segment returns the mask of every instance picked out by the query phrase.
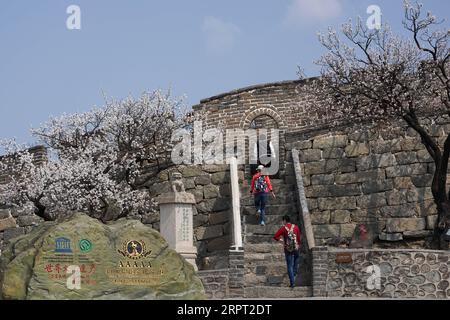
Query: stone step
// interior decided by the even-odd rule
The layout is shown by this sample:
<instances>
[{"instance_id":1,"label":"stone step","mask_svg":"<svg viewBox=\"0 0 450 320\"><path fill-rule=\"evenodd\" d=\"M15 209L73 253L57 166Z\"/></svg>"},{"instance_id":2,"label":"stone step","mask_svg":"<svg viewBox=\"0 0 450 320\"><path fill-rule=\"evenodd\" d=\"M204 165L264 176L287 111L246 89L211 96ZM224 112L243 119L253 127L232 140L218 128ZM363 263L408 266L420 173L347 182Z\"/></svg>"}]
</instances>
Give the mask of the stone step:
<instances>
[{"instance_id":1,"label":"stone step","mask_svg":"<svg viewBox=\"0 0 450 320\"><path fill-rule=\"evenodd\" d=\"M286 214L293 215L298 215L298 210L295 204L290 203L288 204L274 204L270 203L266 205L265 210L265 214L268 215L278 215L282 216ZM256 212L256 211L255 207L253 202L251 205L242 206L242 215L247 215L254 216Z\"/></svg>"},{"instance_id":2,"label":"stone step","mask_svg":"<svg viewBox=\"0 0 450 320\"><path fill-rule=\"evenodd\" d=\"M254 253L270 253L277 252L281 246L281 244L274 241L269 242L253 244L246 244L244 247L244 252L245 254Z\"/></svg>"},{"instance_id":3,"label":"stone step","mask_svg":"<svg viewBox=\"0 0 450 320\"><path fill-rule=\"evenodd\" d=\"M290 183L286 183L284 179L273 179L271 178L270 180L271 184L273 187L283 185L291 185ZM246 179L241 185L245 187L249 187L251 182L251 179Z\"/></svg>"},{"instance_id":4,"label":"stone step","mask_svg":"<svg viewBox=\"0 0 450 320\"><path fill-rule=\"evenodd\" d=\"M254 274L250 272L244 275L245 287L257 286L261 286L280 287L288 287L289 283L289 279L287 273L281 274L259 275ZM278 269L286 269L286 267L279 266Z\"/></svg>"},{"instance_id":5,"label":"stone step","mask_svg":"<svg viewBox=\"0 0 450 320\"><path fill-rule=\"evenodd\" d=\"M274 235L281 226L281 224L279 225L264 225L266 226L254 225L249 224L245 226L245 231L246 235L251 235L249 234L258 235Z\"/></svg>"},{"instance_id":6,"label":"stone step","mask_svg":"<svg viewBox=\"0 0 450 320\"><path fill-rule=\"evenodd\" d=\"M281 225L284 214L279 214L274 215L270 214L266 214L265 219L265 220L266 225ZM252 215L247 215L243 216L243 221L244 225L250 224L251 225L255 225L259 223L257 216L254 214L250 214ZM291 219L291 223L292 222L298 225L299 219L298 215L290 215Z\"/></svg>"},{"instance_id":7,"label":"stone step","mask_svg":"<svg viewBox=\"0 0 450 320\"><path fill-rule=\"evenodd\" d=\"M270 275L285 274L285 267L286 265L284 252L281 244L274 252L270 253L251 253L245 254L244 260L245 262L245 268L254 273L260 275ZM281 271L279 267L283 267Z\"/></svg>"},{"instance_id":8,"label":"stone step","mask_svg":"<svg viewBox=\"0 0 450 320\"><path fill-rule=\"evenodd\" d=\"M253 260L249 261L245 260L244 275L245 279L244 279L246 286L284 286L288 286L289 282L289 278L287 273L287 269L284 255L276 255L272 256L273 261ZM296 275L295 282L297 286L304 285L304 279L303 275Z\"/></svg>"},{"instance_id":9,"label":"stone step","mask_svg":"<svg viewBox=\"0 0 450 320\"><path fill-rule=\"evenodd\" d=\"M263 234L253 235L254 234L248 235L246 234L244 238L244 243L247 244L254 244L275 242L272 237L274 235L261 235Z\"/></svg>"},{"instance_id":10,"label":"stone step","mask_svg":"<svg viewBox=\"0 0 450 320\"><path fill-rule=\"evenodd\" d=\"M282 184L278 185L272 185L273 192L276 194L280 193L285 192L295 191L295 187L294 185L286 184ZM247 194L251 194L249 193L250 189L250 186L244 186L246 185L240 187L241 196L242 195Z\"/></svg>"},{"instance_id":11,"label":"stone step","mask_svg":"<svg viewBox=\"0 0 450 320\"><path fill-rule=\"evenodd\" d=\"M273 179L271 178L270 180L272 185L274 186L277 185L281 185L286 184L284 180L285 179Z\"/></svg>"},{"instance_id":12,"label":"stone step","mask_svg":"<svg viewBox=\"0 0 450 320\"><path fill-rule=\"evenodd\" d=\"M282 242L278 242L273 241L273 244L265 243L263 247L250 248L250 246L254 246L254 244L246 244L244 247L244 258L247 266L254 266L261 265L265 266L280 265L285 265L285 257Z\"/></svg>"},{"instance_id":13,"label":"stone step","mask_svg":"<svg viewBox=\"0 0 450 320\"><path fill-rule=\"evenodd\" d=\"M296 202L296 196L294 192L289 192L291 193L285 193L277 194L275 199L270 196L269 194L268 198L267 205L288 204L293 204L293 206ZM254 197L251 195L241 196L241 200L240 202L241 206L253 206L254 204Z\"/></svg>"},{"instance_id":14,"label":"stone step","mask_svg":"<svg viewBox=\"0 0 450 320\"><path fill-rule=\"evenodd\" d=\"M276 264L277 265L285 265L285 257L282 246L280 244L280 247L276 249L277 250L272 253L246 253L244 259L247 263L248 261L248 266L266 265L270 262L270 265Z\"/></svg>"},{"instance_id":15,"label":"stone step","mask_svg":"<svg viewBox=\"0 0 450 320\"><path fill-rule=\"evenodd\" d=\"M274 197L269 193L267 196L267 202L270 202L277 199L277 198L281 198L281 199L289 197L296 195L297 194L293 191L286 191L284 192L280 192L275 194L276 198L272 198ZM240 195L240 199L242 200L246 200L251 199L253 203L254 199L254 195L249 193L241 193Z\"/></svg>"},{"instance_id":16,"label":"stone step","mask_svg":"<svg viewBox=\"0 0 450 320\"><path fill-rule=\"evenodd\" d=\"M244 292L245 298L262 298L283 299L287 299L304 298L312 296L312 287L308 286L291 288L287 287L265 286L256 286L252 287L245 287Z\"/></svg>"}]
</instances>

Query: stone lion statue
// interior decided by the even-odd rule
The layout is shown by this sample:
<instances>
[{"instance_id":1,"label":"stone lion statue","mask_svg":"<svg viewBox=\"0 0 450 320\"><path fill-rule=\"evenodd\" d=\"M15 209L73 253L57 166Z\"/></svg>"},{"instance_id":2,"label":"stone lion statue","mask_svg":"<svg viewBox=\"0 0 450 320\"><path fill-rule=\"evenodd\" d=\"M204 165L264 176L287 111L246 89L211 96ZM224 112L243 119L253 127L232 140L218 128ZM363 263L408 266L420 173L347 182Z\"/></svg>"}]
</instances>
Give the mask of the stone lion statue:
<instances>
[{"instance_id":1,"label":"stone lion statue","mask_svg":"<svg viewBox=\"0 0 450 320\"><path fill-rule=\"evenodd\" d=\"M181 192L185 192L185 189L184 184L182 180L182 176L181 173L175 172L171 174L171 183L172 191L175 193Z\"/></svg>"}]
</instances>

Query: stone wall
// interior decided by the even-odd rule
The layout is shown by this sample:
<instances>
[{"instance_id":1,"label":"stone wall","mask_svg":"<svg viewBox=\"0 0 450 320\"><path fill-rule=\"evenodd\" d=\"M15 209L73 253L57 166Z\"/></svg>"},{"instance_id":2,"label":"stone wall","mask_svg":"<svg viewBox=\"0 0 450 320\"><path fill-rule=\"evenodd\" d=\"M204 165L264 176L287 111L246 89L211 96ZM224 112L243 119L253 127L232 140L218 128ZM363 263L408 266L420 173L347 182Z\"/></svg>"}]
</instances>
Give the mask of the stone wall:
<instances>
[{"instance_id":1,"label":"stone wall","mask_svg":"<svg viewBox=\"0 0 450 320\"><path fill-rule=\"evenodd\" d=\"M204 112L204 129L217 127L249 129L254 124L257 128L267 126L281 129L281 171L278 178L291 185L296 184L292 161L291 149L299 149L306 194L317 245L347 246L358 223L365 223L374 228L376 237L375 247L394 247L423 248L437 220L436 210L432 197L430 187L434 165L416 133L399 122L377 128L369 126L353 126L329 127L325 118L313 108L316 97L308 96L303 88L309 81L288 81L244 88L203 100L193 108L196 113ZM200 166L179 166L168 169L149 179L144 186L149 189L150 196L155 197L170 190L169 176L171 171L175 170L181 173L187 191L193 193L197 201L194 213L195 244L198 250L198 265L201 270L223 269L229 268L228 251L231 244L231 196L229 170L228 165L204 165ZM0 245L13 236L27 232L40 219L27 212L20 218L17 210L10 211L16 225L11 227L11 218L5 208L0 213ZM450 122L439 121L428 126L432 134L442 143L445 136L450 130ZM159 211L129 218L140 219L143 223L159 230ZM249 178L249 166L239 166L239 182ZM320 273L312 280L321 283ZM319 251L315 258L324 260ZM2 230L2 219L6 219L3 225L8 227ZM286 199L286 205L293 201Z\"/></svg>"},{"instance_id":2,"label":"stone wall","mask_svg":"<svg viewBox=\"0 0 450 320\"><path fill-rule=\"evenodd\" d=\"M364 129L357 132L353 126L331 132L315 131L286 135L287 163L285 180L295 180L290 150L294 148L298 149L304 178L305 191L311 216L315 238L318 245L344 245L349 243L356 225L363 223L371 226L375 233L377 244L385 246L394 241L403 246L423 247L437 221L437 213L430 187L434 171L434 163L415 132L399 124L381 128ZM442 142L450 128L448 123L431 125L431 130L436 138Z\"/></svg>"},{"instance_id":3,"label":"stone wall","mask_svg":"<svg viewBox=\"0 0 450 320\"><path fill-rule=\"evenodd\" d=\"M342 119L337 122L340 127L328 125L329 121L314 108L318 98L310 95L305 88L309 82L305 80L264 84L240 89L205 99L193 107L196 113L204 113L204 128L216 127L249 129L256 122L256 128L266 125L280 129L280 177L287 183L295 184L291 152L292 148L297 148L300 152L306 192L317 244L343 245L348 244L356 226L361 223L370 224L382 246L423 247L436 223L437 215L430 187L435 165L414 130L407 128L403 122L392 122L378 128L368 124L356 126ZM435 123L425 121L432 135L442 144L450 129L449 121L439 120Z\"/></svg>"},{"instance_id":4,"label":"stone wall","mask_svg":"<svg viewBox=\"0 0 450 320\"><path fill-rule=\"evenodd\" d=\"M229 289L228 291L229 275L229 269L218 269L216 270L202 270L197 272L197 276L200 278L203 284L207 298L208 299L223 299L228 297Z\"/></svg>"},{"instance_id":5,"label":"stone wall","mask_svg":"<svg viewBox=\"0 0 450 320\"><path fill-rule=\"evenodd\" d=\"M245 265L244 252L242 251L230 251L229 254L229 293L230 297L235 298L244 296L244 289L245 285L244 280L244 272L245 274L244 265Z\"/></svg>"},{"instance_id":6,"label":"stone wall","mask_svg":"<svg viewBox=\"0 0 450 320\"><path fill-rule=\"evenodd\" d=\"M170 180L169 182L171 172L176 171L181 173L183 177L183 181L187 192L194 194L197 203L194 210L193 225L194 223L194 244L197 248L198 252L198 263L199 269L219 269L228 268L228 251L231 245L231 228L232 224L230 176L229 165L212 165L180 166L171 168L160 173L155 180L150 180L147 185L151 196L155 198L159 195L169 191L171 187ZM155 212L141 217L142 222L159 230L159 212ZM238 167L239 182L242 183L244 178L243 166Z\"/></svg>"},{"instance_id":7,"label":"stone wall","mask_svg":"<svg viewBox=\"0 0 450 320\"><path fill-rule=\"evenodd\" d=\"M328 247L314 247L312 250L312 276L313 274L312 284L313 290L312 295L315 297L323 297L327 296L327 285L326 280L327 282L328 266Z\"/></svg>"},{"instance_id":8,"label":"stone wall","mask_svg":"<svg viewBox=\"0 0 450 320\"><path fill-rule=\"evenodd\" d=\"M44 220L35 215L31 212L21 211L17 209L13 209L4 207L0 209L0 253L8 243L10 239L14 238L21 235L28 233L37 225Z\"/></svg>"},{"instance_id":9,"label":"stone wall","mask_svg":"<svg viewBox=\"0 0 450 320\"><path fill-rule=\"evenodd\" d=\"M204 128L219 127L248 129L255 120L256 127L269 126L281 129L280 177L288 184L295 184L295 179L290 149L297 148L300 152L306 192L317 244L348 244L356 225L360 223L370 224L376 231L377 240L384 241L383 245L422 246L436 223L436 209L432 199L430 187L434 165L415 132L400 123L393 123L387 128L370 130L347 126L336 128L327 127L325 118L314 110L315 97L309 96L304 89L307 81L288 81L254 86L240 89L203 100L192 108L198 113L203 112L205 117L203 122ZM187 190L195 195L197 202L194 220L196 242L199 252L199 264L201 268L225 268L222 257L230 244L230 193L228 165L206 165L200 166L179 167ZM150 195L154 197L170 189L169 169L148 180L145 186L150 190ZM430 125L431 133L441 141L450 130L450 123L438 123ZM133 217L159 230L159 213L155 212ZM248 179L249 169L242 166L240 170L240 180L244 180L244 170Z\"/></svg>"},{"instance_id":10,"label":"stone wall","mask_svg":"<svg viewBox=\"0 0 450 320\"><path fill-rule=\"evenodd\" d=\"M186 190L194 195L197 203L194 212L193 222L194 226L194 242L198 250L198 265L200 269L215 269L228 268L228 253L231 243L230 234L231 220L231 194L229 165L182 166L173 167L161 172L156 176L149 172L151 176L143 186L148 189L151 197L155 198L161 194L171 190L170 173L176 171L181 173ZM0 210L0 251L5 247L10 239L28 233L33 227L43 220L31 212L3 206ZM156 207L154 212L128 217L132 219L138 219L143 223L159 230L159 211ZM30 149L35 155L36 161L45 161L46 157L46 150L43 146ZM239 166L239 179L242 184L244 177L243 166ZM8 174L0 175L5 184ZM142 171L142 179L146 179L145 167Z\"/></svg>"},{"instance_id":11,"label":"stone wall","mask_svg":"<svg viewBox=\"0 0 450 320\"><path fill-rule=\"evenodd\" d=\"M314 127L326 121L313 110L310 110L306 107L314 102L316 98L306 94L302 87L308 84L308 80L298 80L296 81L286 81L259 85L243 88L226 93L201 100L199 104L192 107L195 112L204 112L205 118L204 123L207 128L215 128L219 126L227 128L241 128L246 129L250 127L250 123L256 118L260 116L268 116L275 120L279 129L293 131Z\"/></svg>"},{"instance_id":12,"label":"stone wall","mask_svg":"<svg viewBox=\"0 0 450 320\"><path fill-rule=\"evenodd\" d=\"M228 267L223 269L209 270L201 270L196 274L199 276L203 283L208 299L241 298L245 296L244 269L244 255L243 251L230 251L229 256L223 258L227 263Z\"/></svg>"},{"instance_id":13,"label":"stone wall","mask_svg":"<svg viewBox=\"0 0 450 320\"><path fill-rule=\"evenodd\" d=\"M446 251L418 250L384 249L333 249L319 248L315 251L322 253L325 259L318 268L322 269L322 281L317 280L318 288L314 287L314 296L341 297L368 297L441 299L450 298L449 280L450 252ZM345 263L337 263L337 257L344 255L351 256L351 262ZM376 273L367 269L372 266L379 267L379 285L375 282Z\"/></svg>"}]
</instances>

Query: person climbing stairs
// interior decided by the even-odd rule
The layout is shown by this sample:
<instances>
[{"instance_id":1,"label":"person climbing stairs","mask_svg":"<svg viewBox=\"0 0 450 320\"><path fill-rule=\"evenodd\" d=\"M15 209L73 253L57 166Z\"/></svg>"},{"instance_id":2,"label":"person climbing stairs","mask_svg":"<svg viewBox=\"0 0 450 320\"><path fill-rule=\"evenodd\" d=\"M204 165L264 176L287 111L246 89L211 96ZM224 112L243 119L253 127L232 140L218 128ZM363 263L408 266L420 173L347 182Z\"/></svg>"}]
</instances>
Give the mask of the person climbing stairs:
<instances>
[{"instance_id":1,"label":"person climbing stairs","mask_svg":"<svg viewBox=\"0 0 450 320\"><path fill-rule=\"evenodd\" d=\"M283 215L289 215L292 222L300 226L298 205L295 184L285 182L283 178L271 179L272 191L276 194L276 198L270 198L267 202L265 208L265 225L260 225L256 213L253 195L249 194L250 182L249 176L240 188L241 198L241 210L245 267L245 297L250 298L298 298L312 296L309 266L305 258L307 255L306 248L301 249L299 268L299 275L296 281L296 287L291 290L286 268L286 262L283 250L283 244L273 241L273 235L282 225L282 219ZM301 243L306 243L304 238Z\"/></svg>"}]
</instances>

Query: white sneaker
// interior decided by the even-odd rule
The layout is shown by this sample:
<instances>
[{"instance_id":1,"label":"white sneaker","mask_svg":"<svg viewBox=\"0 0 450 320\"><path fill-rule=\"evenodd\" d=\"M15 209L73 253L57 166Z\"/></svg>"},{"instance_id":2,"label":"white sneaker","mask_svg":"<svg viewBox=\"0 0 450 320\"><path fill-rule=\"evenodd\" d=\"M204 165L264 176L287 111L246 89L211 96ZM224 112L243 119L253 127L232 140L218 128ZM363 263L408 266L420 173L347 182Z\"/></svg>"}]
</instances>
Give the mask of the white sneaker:
<instances>
[{"instance_id":1,"label":"white sneaker","mask_svg":"<svg viewBox=\"0 0 450 320\"><path fill-rule=\"evenodd\" d=\"M261 222L260 226L261 224L261 226L265 226L264 220L263 222Z\"/></svg>"}]
</instances>

